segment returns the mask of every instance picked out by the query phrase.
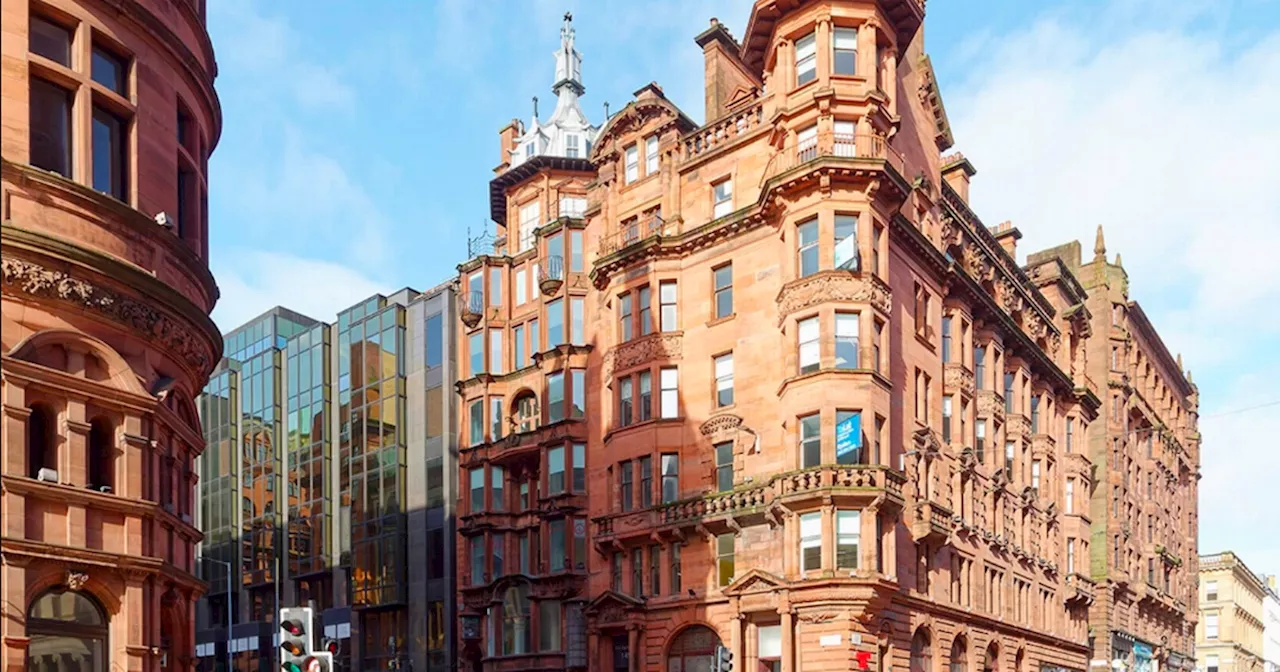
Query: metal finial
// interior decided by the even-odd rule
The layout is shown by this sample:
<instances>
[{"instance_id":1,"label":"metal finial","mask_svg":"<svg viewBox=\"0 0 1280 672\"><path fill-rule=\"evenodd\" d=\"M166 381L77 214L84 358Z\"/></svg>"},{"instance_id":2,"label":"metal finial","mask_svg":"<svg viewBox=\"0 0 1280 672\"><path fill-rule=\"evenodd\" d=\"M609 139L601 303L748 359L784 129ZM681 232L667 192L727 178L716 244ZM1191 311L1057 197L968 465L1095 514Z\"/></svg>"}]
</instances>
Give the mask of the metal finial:
<instances>
[{"instance_id":1,"label":"metal finial","mask_svg":"<svg viewBox=\"0 0 1280 672\"><path fill-rule=\"evenodd\" d=\"M609 117L609 105L608 101L604 101L603 106L604 104L604 114L606 121Z\"/></svg>"},{"instance_id":2,"label":"metal finial","mask_svg":"<svg viewBox=\"0 0 1280 672\"><path fill-rule=\"evenodd\" d=\"M538 116L538 97L534 95L532 99L533 105L533 115L536 120Z\"/></svg>"},{"instance_id":3,"label":"metal finial","mask_svg":"<svg viewBox=\"0 0 1280 672\"><path fill-rule=\"evenodd\" d=\"M572 14L570 11L566 11L564 15L564 20L567 22L571 22L573 17L572 18Z\"/></svg>"}]
</instances>

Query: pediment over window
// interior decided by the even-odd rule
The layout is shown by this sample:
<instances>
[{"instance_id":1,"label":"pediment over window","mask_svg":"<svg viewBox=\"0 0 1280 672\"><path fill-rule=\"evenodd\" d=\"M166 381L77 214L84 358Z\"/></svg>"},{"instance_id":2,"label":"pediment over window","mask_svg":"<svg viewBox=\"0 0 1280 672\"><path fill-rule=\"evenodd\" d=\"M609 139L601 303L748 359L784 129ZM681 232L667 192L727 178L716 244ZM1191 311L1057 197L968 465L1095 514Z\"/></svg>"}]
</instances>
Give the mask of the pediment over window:
<instances>
[{"instance_id":1,"label":"pediment over window","mask_svg":"<svg viewBox=\"0 0 1280 672\"><path fill-rule=\"evenodd\" d=\"M623 623L634 618L637 610L644 605L639 600L612 590L608 590L589 602L585 610L586 615L600 625Z\"/></svg>"},{"instance_id":2,"label":"pediment over window","mask_svg":"<svg viewBox=\"0 0 1280 672\"><path fill-rule=\"evenodd\" d=\"M737 578L722 590L725 595L736 596L760 592L770 592L782 588L788 588L791 584L781 577L760 569L752 569L742 576Z\"/></svg>"}]
</instances>

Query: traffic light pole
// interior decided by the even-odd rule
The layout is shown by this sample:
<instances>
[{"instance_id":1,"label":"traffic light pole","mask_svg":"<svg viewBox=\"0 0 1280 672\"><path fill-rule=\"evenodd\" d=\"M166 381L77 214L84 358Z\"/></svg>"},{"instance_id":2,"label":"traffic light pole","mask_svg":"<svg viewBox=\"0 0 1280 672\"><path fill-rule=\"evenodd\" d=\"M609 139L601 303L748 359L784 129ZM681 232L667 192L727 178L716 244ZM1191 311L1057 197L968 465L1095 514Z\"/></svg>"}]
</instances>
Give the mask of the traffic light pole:
<instances>
[{"instance_id":1,"label":"traffic light pole","mask_svg":"<svg viewBox=\"0 0 1280 672\"><path fill-rule=\"evenodd\" d=\"M202 555L200 555L201 560L214 562L222 565L226 567L226 585L227 593L226 604L227 620L226 643L227 669L229 672L232 668L232 654L231 650L233 617L232 608L231 579L231 563Z\"/></svg>"}]
</instances>

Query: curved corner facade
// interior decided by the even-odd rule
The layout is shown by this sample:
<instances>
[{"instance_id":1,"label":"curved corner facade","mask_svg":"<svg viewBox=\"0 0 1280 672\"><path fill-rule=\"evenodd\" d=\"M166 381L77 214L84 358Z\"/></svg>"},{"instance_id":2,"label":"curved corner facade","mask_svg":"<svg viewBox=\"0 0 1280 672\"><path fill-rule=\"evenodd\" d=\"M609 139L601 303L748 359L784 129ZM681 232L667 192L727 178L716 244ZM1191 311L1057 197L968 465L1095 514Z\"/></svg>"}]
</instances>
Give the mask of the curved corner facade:
<instances>
[{"instance_id":1,"label":"curved corner facade","mask_svg":"<svg viewBox=\"0 0 1280 672\"><path fill-rule=\"evenodd\" d=\"M222 353L222 340L208 316L219 294L207 267L207 161L222 127L213 83L216 70L201 1L4 0L0 212L3 249L2 388L0 553L2 557L4 670L22 670L76 663L85 669L194 670L194 605L204 590L194 553L202 537L194 523L195 461L205 447L195 400Z\"/></svg>"}]
</instances>

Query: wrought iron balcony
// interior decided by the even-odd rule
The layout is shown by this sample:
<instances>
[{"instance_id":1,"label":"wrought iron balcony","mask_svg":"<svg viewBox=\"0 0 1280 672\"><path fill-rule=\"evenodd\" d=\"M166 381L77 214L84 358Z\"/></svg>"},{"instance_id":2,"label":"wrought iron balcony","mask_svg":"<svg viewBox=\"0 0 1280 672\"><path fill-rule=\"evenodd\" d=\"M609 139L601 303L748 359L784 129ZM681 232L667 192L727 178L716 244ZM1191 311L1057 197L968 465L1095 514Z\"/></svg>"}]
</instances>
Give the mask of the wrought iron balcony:
<instances>
[{"instance_id":1,"label":"wrought iron balcony","mask_svg":"<svg viewBox=\"0 0 1280 672\"><path fill-rule=\"evenodd\" d=\"M564 261L561 255L549 255L541 260L538 267L538 281L541 292L546 296L551 296L558 292L564 282Z\"/></svg>"},{"instance_id":2,"label":"wrought iron balcony","mask_svg":"<svg viewBox=\"0 0 1280 672\"><path fill-rule=\"evenodd\" d=\"M469 328L475 327L483 317L484 313L484 295L482 291L476 290L472 290L467 292L459 294L459 310L460 316L465 325Z\"/></svg>"},{"instance_id":3,"label":"wrought iron balcony","mask_svg":"<svg viewBox=\"0 0 1280 672\"><path fill-rule=\"evenodd\" d=\"M600 241L599 252L600 256L609 255L642 242L655 238L675 236L680 234L680 228L677 223L665 221L659 214L653 214L638 218L631 218L622 222L617 230L603 236Z\"/></svg>"}]
</instances>

